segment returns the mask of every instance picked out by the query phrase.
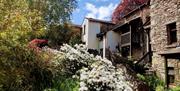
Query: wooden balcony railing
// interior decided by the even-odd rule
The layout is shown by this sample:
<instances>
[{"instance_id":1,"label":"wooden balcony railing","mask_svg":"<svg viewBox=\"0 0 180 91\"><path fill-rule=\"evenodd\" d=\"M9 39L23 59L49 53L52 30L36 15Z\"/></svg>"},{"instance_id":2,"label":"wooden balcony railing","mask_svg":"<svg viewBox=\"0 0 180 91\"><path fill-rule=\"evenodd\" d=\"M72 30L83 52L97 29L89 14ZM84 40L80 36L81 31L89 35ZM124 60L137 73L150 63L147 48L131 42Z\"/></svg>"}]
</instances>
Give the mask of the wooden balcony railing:
<instances>
[{"instance_id":1,"label":"wooden balcony railing","mask_svg":"<svg viewBox=\"0 0 180 91\"><path fill-rule=\"evenodd\" d=\"M130 44L131 40L130 39L131 35L130 32L128 32L121 35L121 43L122 47L124 45Z\"/></svg>"}]
</instances>

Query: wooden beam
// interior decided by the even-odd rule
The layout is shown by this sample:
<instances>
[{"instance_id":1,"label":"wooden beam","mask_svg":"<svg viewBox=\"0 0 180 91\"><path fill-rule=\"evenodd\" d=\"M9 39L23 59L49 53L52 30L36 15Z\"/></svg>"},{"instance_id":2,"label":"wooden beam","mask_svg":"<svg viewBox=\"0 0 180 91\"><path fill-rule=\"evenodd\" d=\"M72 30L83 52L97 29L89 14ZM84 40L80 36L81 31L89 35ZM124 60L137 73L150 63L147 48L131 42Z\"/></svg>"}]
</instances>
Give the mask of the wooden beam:
<instances>
[{"instance_id":1,"label":"wooden beam","mask_svg":"<svg viewBox=\"0 0 180 91\"><path fill-rule=\"evenodd\" d=\"M132 58L132 31L131 24L129 24L130 34L130 55Z\"/></svg>"},{"instance_id":2,"label":"wooden beam","mask_svg":"<svg viewBox=\"0 0 180 91\"><path fill-rule=\"evenodd\" d=\"M125 43L127 44L122 44L121 47L130 46L132 44L130 43Z\"/></svg>"}]
</instances>

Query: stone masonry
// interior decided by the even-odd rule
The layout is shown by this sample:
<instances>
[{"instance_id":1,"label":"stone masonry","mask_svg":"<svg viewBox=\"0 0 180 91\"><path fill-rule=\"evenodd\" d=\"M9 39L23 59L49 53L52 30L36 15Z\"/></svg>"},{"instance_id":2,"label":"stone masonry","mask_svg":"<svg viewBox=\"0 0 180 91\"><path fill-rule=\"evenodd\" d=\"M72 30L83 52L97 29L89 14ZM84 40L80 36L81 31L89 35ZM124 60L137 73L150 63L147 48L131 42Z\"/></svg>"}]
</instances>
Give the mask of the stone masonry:
<instances>
[{"instance_id":1,"label":"stone masonry","mask_svg":"<svg viewBox=\"0 0 180 91\"><path fill-rule=\"evenodd\" d=\"M150 5L151 3L150 7L151 25L151 32L150 34L151 38L151 42L153 54L152 59L152 65L155 70L156 70L157 74L160 78L164 80L165 78L165 70L164 63L165 59L163 56L159 55L159 53L168 49L177 47L180 42L180 0L151 0ZM167 34L167 24L174 23L172 22L176 22L177 36L177 40L178 42L171 45L168 45ZM176 86L179 82L180 84L180 60L174 59L168 59L168 67L174 67L175 73L175 82Z\"/></svg>"}]
</instances>

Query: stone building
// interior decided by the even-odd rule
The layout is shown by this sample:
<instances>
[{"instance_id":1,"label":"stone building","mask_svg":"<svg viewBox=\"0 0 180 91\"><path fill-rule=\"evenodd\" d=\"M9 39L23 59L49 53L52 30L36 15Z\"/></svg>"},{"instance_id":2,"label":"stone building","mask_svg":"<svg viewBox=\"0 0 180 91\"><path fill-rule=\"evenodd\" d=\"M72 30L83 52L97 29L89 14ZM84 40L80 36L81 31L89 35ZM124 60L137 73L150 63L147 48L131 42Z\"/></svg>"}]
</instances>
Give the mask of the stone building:
<instances>
[{"instance_id":1,"label":"stone building","mask_svg":"<svg viewBox=\"0 0 180 91\"><path fill-rule=\"evenodd\" d=\"M150 35L151 37L151 42L153 54L152 59L152 66L156 71L156 72L160 78L161 77L164 80L167 86L172 86L180 84L180 0L151 0L150 8L151 24L151 31Z\"/></svg>"},{"instance_id":2,"label":"stone building","mask_svg":"<svg viewBox=\"0 0 180 91\"><path fill-rule=\"evenodd\" d=\"M151 0L148 5L148 3L144 4L135 9L121 19L119 24L116 25L119 25L112 30L113 31L119 32L121 37L120 38L121 42L120 45L122 52L123 56L124 55L123 48L127 52L129 53L126 53L140 62L144 62L145 63L150 62L151 65L152 63L152 67L160 78L165 82L167 88L169 85L170 87L180 85L180 0ZM130 35L131 36L127 37L128 33L126 31L123 35L124 30L129 31ZM152 57L147 55L150 51L152 53ZM140 43L140 46L137 45L137 43ZM149 59L145 58L149 56ZM124 39L122 38L125 37ZM147 60L152 60L150 61Z\"/></svg>"},{"instance_id":3,"label":"stone building","mask_svg":"<svg viewBox=\"0 0 180 91\"><path fill-rule=\"evenodd\" d=\"M180 0L148 0L150 1L146 3L133 10L126 15L125 15L120 19L119 24L117 24L115 28L110 31L113 31L119 33L121 37L120 38L121 41L119 45L121 50L122 56L129 56L129 55L140 63L145 63L145 64L149 62L156 73L165 83L166 87L170 86L171 87L175 86L180 85ZM125 52L122 51L125 50Z\"/></svg>"},{"instance_id":4,"label":"stone building","mask_svg":"<svg viewBox=\"0 0 180 91\"><path fill-rule=\"evenodd\" d=\"M169 87L180 85L180 0L150 0L142 5L141 5L122 17L117 25L112 24L114 23L88 18L83 22L82 26L84 30L82 32L84 40L87 46L94 46L88 48L94 48L98 50L103 50L103 56L105 57L108 52L106 52L107 49L116 52L117 49L124 57L130 56L135 59L138 63L145 65L149 63L158 76L165 82L166 87L171 86ZM93 24L90 24L86 21L89 21ZM85 36L87 33L89 37ZM88 42L90 41L96 41L94 42ZM89 41L85 41L85 39L88 40Z\"/></svg>"},{"instance_id":5,"label":"stone building","mask_svg":"<svg viewBox=\"0 0 180 91\"><path fill-rule=\"evenodd\" d=\"M149 42L150 40L149 32L150 30L150 21L149 2L146 3L138 7L132 11L130 12L122 18L116 26L112 30L107 32L107 34L112 31L113 31L118 34L119 34L120 38L119 36L120 43L118 43L119 45L120 53L121 53L123 57L128 57L128 56L136 60L140 63L141 61L141 63L145 62L145 65L151 60L150 57L150 53L151 51ZM109 47L113 47L115 46L111 46ZM119 42L118 40L117 42ZM144 61L148 61L146 62Z\"/></svg>"}]
</instances>

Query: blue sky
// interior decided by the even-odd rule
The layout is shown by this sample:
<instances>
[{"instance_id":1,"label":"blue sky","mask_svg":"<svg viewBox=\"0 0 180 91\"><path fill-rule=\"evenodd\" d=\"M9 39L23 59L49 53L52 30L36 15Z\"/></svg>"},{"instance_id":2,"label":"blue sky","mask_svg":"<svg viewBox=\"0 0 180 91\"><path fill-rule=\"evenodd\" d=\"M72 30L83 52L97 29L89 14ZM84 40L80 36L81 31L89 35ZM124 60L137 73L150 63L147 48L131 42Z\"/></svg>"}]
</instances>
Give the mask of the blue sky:
<instances>
[{"instance_id":1,"label":"blue sky","mask_svg":"<svg viewBox=\"0 0 180 91\"><path fill-rule=\"evenodd\" d=\"M72 22L75 24L81 24L84 18L84 17L93 18L105 20L110 20L111 18L112 13L113 11L117 6L120 2L122 0L76 0L78 1L78 5L77 9L73 12L72 18Z\"/></svg>"}]
</instances>

